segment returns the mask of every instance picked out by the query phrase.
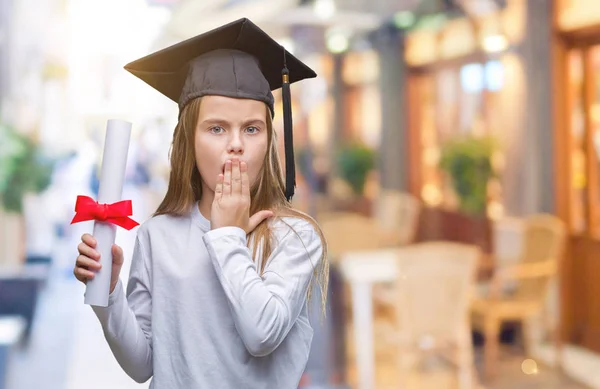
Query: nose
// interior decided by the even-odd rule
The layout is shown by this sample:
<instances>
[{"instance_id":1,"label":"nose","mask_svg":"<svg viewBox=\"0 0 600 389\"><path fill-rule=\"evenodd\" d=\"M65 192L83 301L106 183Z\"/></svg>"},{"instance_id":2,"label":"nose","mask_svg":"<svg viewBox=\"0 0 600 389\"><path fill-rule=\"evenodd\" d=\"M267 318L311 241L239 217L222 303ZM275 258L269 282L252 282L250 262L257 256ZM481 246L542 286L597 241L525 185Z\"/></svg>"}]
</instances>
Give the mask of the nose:
<instances>
[{"instance_id":1,"label":"nose","mask_svg":"<svg viewBox=\"0 0 600 389\"><path fill-rule=\"evenodd\" d=\"M243 154L244 149L242 140L239 134L232 134L232 135L229 140L229 144L228 145L227 150L229 154L239 155Z\"/></svg>"}]
</instances>

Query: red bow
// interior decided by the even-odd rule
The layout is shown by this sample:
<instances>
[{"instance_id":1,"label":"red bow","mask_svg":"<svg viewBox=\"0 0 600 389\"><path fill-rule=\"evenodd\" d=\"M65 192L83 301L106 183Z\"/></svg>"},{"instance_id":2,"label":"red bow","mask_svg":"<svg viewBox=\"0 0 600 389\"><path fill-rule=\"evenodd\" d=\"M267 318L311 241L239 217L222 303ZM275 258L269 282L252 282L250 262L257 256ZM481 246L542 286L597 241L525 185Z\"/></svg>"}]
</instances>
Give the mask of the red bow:
<instances>
[{"instance_id":1,"label":"red bow","mask_svg":"<svg viewBox=\"0 0 600 389\"><path fill-rule=\"evenodd\" d=\"M110 204L100 204L89 197L79 195L77 198L75 209L76 214L71 222L71 224L84 221L93 220L111 223L130 230L140 224L136 222L127 216L132 215L132 204L131 200L125 200Z\"/></svg>"}]
</instances>

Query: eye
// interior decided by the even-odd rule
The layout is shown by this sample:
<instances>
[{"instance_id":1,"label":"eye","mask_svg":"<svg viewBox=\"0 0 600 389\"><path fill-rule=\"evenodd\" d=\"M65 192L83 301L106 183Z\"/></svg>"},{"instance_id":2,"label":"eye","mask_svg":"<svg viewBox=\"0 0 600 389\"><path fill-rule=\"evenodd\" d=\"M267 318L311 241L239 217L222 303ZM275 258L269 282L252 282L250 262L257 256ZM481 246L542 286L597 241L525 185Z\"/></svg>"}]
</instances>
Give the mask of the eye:
<instances>
[{"instance_id":1,"label":"eye","mask_svg":"<svg viewBox=\"0 0 600 389\"><path fill-rule=\"evenodd\" d=\"M214 134L220 134L224 132L224 130L221 126L210 127L209 131Z\"/></svg>"},{"instance_id":2,"label":"eye","mask_svg":"<svg viewBox=\"0 0 600 389\"><path fill-rule=\"evenodd\" d=\"M259 132L260 130L256 127L252 127L254 126L246 128L246 132L250 134L255 134Z\"/></svg>"}]
</instances>

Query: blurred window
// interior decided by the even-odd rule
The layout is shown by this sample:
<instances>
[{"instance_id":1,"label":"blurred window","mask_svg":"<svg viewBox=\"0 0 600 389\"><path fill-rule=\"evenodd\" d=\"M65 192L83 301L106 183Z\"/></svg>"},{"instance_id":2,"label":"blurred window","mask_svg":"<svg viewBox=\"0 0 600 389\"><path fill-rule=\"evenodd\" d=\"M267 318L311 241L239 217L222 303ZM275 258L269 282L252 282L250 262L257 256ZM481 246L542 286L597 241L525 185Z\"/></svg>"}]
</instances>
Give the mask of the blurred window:
<instances>
[{"instance_id":1,"label":"blurred window","mask_svg":"<svg viewBox=\"0 0 600 389\"><path fill-rule=\"evenodd\" d=\"M496 96L504 88L504 64L498 60L491 60L487 62L474 62L434 69L414 76L412 83L415 95L411 100L417 102L411 109L411 114L418 119L414 121L421 145L420 166L420 193L423 200L430 205L441 205L455 209L457 202L449 183L437 167L441 151L440 147L446 141L463 133L486 134L492 132L493 116L489 113L499 109L500 99ZM500 203L500 189L490 196L490 202Z\"/></svg>"},{"instance_id":2,"label":"blurred window","mask_svg":"<svg viewBox=\"0 0 600 389\"><path fill-rule=\"evenodd\" d=\"M570 222L572 231L576 233L589 233L600 237L600 45L596 45L572 49L568 54L569 116L569 122L570 146L569 150L570 170Z\"/></svg>"}]
</instances>

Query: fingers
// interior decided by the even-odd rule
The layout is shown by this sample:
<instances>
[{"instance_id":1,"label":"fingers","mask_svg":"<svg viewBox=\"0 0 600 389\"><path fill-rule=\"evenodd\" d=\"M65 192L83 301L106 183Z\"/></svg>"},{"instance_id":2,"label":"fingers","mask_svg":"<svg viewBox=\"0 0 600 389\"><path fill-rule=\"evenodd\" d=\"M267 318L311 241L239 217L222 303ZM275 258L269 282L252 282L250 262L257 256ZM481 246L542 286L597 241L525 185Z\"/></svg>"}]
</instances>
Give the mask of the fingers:
<instances>
[{"instance_id":1,"label":"fingers","mask_svg":"<svg viewBox=\"0 0 600 389\"><path fill-rule=\"evenodd\" d=\"M217 182L215 190L215 197L216 199L220 199L222 197L223 191L224 175L220 173L217 179Z\"/></svg>"},{"instance_id":2,"label":"fingers","mask_svg":"<svg viewBox=\"0 0 600 389\"><path fill-rule=\"evenodd\" d=\"M274 212L269 210L263 210L256 213L252 216L250 217L248 225L248 229L245 233L249 233L252 231L264 220L274 215Z\"/></svg>"},{"instance_id":3,"label":"fingers","mask_svg":"<svg viewBox=\"0 0 600 389\"><path fill-rule=\"evenodd\" d=\"M113 265L122 265L124 261L123 252L121 247L115 244L113 244L111 249L112 251L113 261Z\"/></svg>"},{"instance_id":4,"label":"fingers","mask_svg":"<svg viewBox=\"0 0 600 389\"><path fill-rule=\"evenodd\" d=\"M95 275L94 271L98 271L102 267L101 263L97 260L88 257L84 255L79 255L76 261L76 265L73 273L78 280L84 283L86 283L88 279L92 279Z\"/></svg>"},{"instance_id":5,"label":"fingers","mask_svg":"<svg viewBox=\"0 0 600 389\"><path fill-rule=\"evenodd\" d=\"M100 258L100 253L93 248L84 242L81 242L78 246L78 250L79 254L88 257L92 259L99 260Z\"/></svg>"},{"instance_id":6,"label":"fingers","mask_svg":"<svg viewBox=\"0 0 600 389\"><path fill-rule=\"evenodd\" d=\"M223 186L223 195L226 196L231 194L231 183L232 169L232 165L231 161L228 160L225 165L224 177Z\"/></svg>"},{"instance_id":7,"label":"fingers","mask_svg":"<svg viewBox=\"0 0 600 389\"><path fill-rule=\"evenodd\" d=\"M81 238L82 242L83 242L89 246L95 248L96 244L97 244L96 240L91 234L87 233L84 233Z\"/></svg>"},{"instance_id":8,"label":"fingers","mask_svg":"<svg viewBox=\"0 0 600 389\"><path fill-rule=\"evenodd\" d=\"M95 275L94 274L94 273L88 270L78 267L76 267L73 272L76 279L85 284L86 284L89 279L93 279Z\"/></svg>"},{"instance_id":9,"label":"fingers","mask_svg":"<svg viewBox=\"0 0 600 389\"><path fill-rule=\"evenodd\" d=\"M87 285L87 281L94 278L96 273L103 267L100 261L101 254L95 249L97 242L95 238L89 234L85 234L81 237L82 241L78 246L78 251L80 255L77 257L75 266L73 273L76 279ZM113 270L115 265L121 267L124 261L123 251L121 247L115 244L113 244L111 248Z\"/></svg>"},{"instance_id":10,"label":"fingers","mask_svg":"<svg viewBox=\"0 0 600 389\"><path fill-rule=\"evenodd\" d=\"M100 262L96 260L90 258L83 255L79 255L77 258L76 263L76 267L81 268L85 270L99 270L102 266Z\"/></svg>"},{"instance_id":11,"label":"fingers","mask_svg":"<svg viewBox=\"0 0 600 389\"><path fill-rule=\"evenodd\" d=\"M246 162L242 162L240 163L241 183L241 192L243 196L250 196L250 190L249 179L247 171L248 170Z\"/></svg>"},{"instance_id":12,"label":"fingers","mask_svg":"<svg viewBox=\"0 0 600 389\"><path fill-rule=\"evenodd\" d=\"M232 194L241 194L242 188L240 166L240 162L237 158L232 161L232 174L231 178L232 182L231 187Z\"/></svg>"}]
</instances>

